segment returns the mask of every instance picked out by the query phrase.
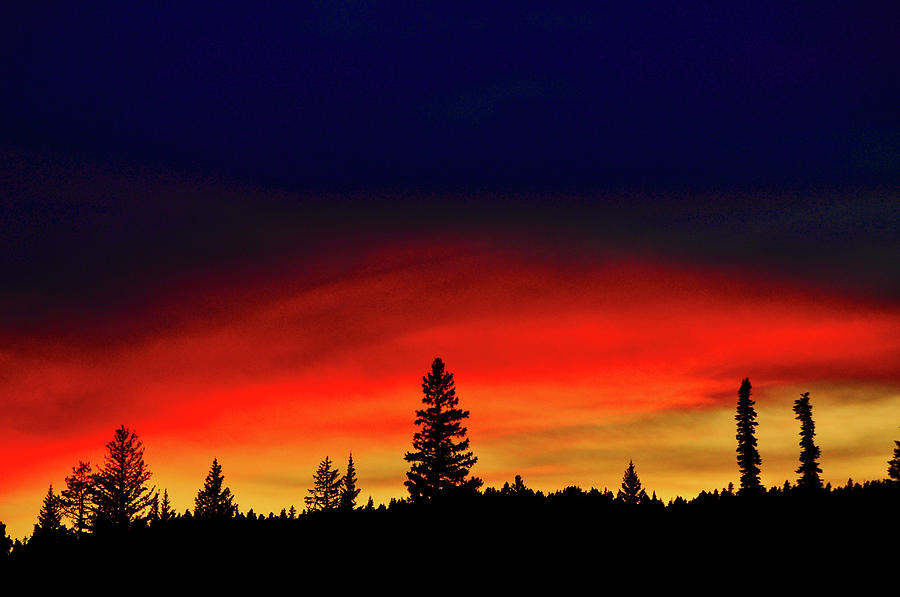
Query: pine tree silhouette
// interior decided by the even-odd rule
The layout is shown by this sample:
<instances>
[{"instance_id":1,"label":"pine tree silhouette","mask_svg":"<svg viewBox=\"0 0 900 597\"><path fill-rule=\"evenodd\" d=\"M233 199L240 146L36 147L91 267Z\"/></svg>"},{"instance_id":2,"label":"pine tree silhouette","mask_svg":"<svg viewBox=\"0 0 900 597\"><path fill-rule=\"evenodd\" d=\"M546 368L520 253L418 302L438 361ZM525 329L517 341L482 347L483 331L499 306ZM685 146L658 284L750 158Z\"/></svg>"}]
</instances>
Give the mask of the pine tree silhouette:
<instances>
[{"instance_id":1,"label":"pine tree silhouette","mask_svg":"<svg viewBox=\"0 0 900 597\"><path fill-rule=\"evenodd\" d=\"M812 417L812 408L809 397L809 392L805 392L794 402L793 411L796 415L796 419L801 422L800 441L801 452L799 457L800 465L796 471L800 476L797 481L798 487L809 489L822 489L822 482L819 476L821 472L817 460L821 454L820 449L814 444L815 426Z\"/></svg>"},{"instance_id":2,"label":"pine tree silhouette","mask_svg":"<svg viewBox=\"0 0 900 597\"><path fill-rule=\"evenodd\" d=\"M477 477L467 478L470 468L478 461L469 449L469 440L466 436L467 430L460 422L469 417L469 412L459 409L452 373L446 372L443 360L435 358L430 372L423 380L423 396L422 401L426 408L416 411L417 418L415 424L421 426L421 430L415 433L413 441L414 452L407 452L404 459L412 464L404 484L414 501L427 500L456 488L464 488L475 491L483 482Z\"/></svg>"},{"instance_id":3,"label":"pine tree silhouette","mask_svg":"<svg viewBox=\"0 0 900 597\"><path fill-rule=\"evenodd\" d=\"M759 479L761 460L757 448L757 440L755 436L755 429L758 424L756 420L756 413L753 407L754 401L750 399L751 391L750 379L746 378L742 381L738 394L737 412L735 416L737 423L737 461L740 472L740 494L758 493L762 491L762 486Z\"/></svg>"},{"instance_id":4,"label":"pine tree silhouette","mask_svg":"<svg viewBox=\"0 0 900 597\"><path fill-rule=\"evenodd\" d=\"M309 512L336 510L340 502L340 493L342 482L339 470L331 468L332 463L327 455L324 460L320 463L313 477L314 483L313 488L308 490L309 495L304 498Z\"/></svg>"},{"instance_id":5,"label":"pine tree silhouette","mask_svg":"<svg viewBox=\"0 0 900 597\"><path fill-rule=\"evenodd\" d=\"M159 496L158 492L154 492L151 504L149 509L148 520L152 525L159 521L160 517L160 511Z\"/></svg>"},{"instance_id":6,"label":"pine tree silhouette","mask_svg":"<svg viewBox=\"0 0 900 597\"><path fill-rule=\"evenodd\" d=\"M0 562L2 562L9 554L13 546L13 541L11 537L7 536L6 531L6 525L0 521Z\"/></svg>"},{"instance_id":7,"label":"pine tree silhouette","mask_svg":"<svg viewBox=\"0 0 900 597\"><path fill-rule=\"evenodd\" d=\"M888 463L888 477L893 480L900 481L900 441L895 441L895 446L892 459Z\"/></svg>"},{"instance_id":8,"label":"pine tree silhouette","mask_svg":"<svg viewBox=\"0 0 900 597\"><path fill-rule=\"evenodd\" d=\"M91 466L89 462L80 461L72 470L72 475L65 478L66 489L61 492L61 499L66 516L71 520L76 534L80 536L89 530L93 516L92 497L95 485Z\"/></svg>"},{"instance_id":9,"label":"pine tree silhouette","mask_svg":"<svg viewBox=\"0 0 900 597\"><path fill-rule=\"evenodd\" d=\"M633 462L631 459L624 473L621 488L617 494L616 499L626 504L639 504L647 499L646 493L636 472Z\"/></svg>"},{"instance_id":10,"label":"pine tree silhouette","mask_svg":"<svg viewBox=\"0 0 900 597\"><path fill-rule=\"evenodd\" d=\"M160 510L159 519L164 522L174 519L176 517L176 513L172 507L169 498L168 493L166 488L164 492Z\"/></svg>"},{"instance_id":11,"label":"pine tree silhouette","mask_svg":"<svg viewBox=\"0 0 900 597\"><path fill-rule=\"evenodd\" d=\"M232 518L237 514L237 505L233 503L233 496L231 490L227 487L223 487L224 481L221 466L214 457L211 468L205 480L204 485L199 491L195 499L194 517L203 519L222 520Z\"/></svg>"},{"instance_id":12,"label":"pine tree silhouette","mask_svg":"<svg viewBox=\"0 0 900 597\"><path fill-rule=\"evenodd\" d=\"M146 484L152 476L143 459L143 445L136 435L123 425L115 433L114 439L108 443L104 465L95 476L95 490L92 495L96 516L96 525L124 530L141 520L151 504L155 488L148 488Z\"/></svg>"},{"instance_id":13,"label":"pine tree silhouette","mask_svg":"<svg viewBox=\"0 0 900 597\"><path fill-rule=\"evenodd\" d=\"M340 510L353 510L356 505L356 500L361 490L356 486L357 482L356 472L351 452L348 458L347 471L344 476L340 493Z\"/></svg>"},{"instance_id":14,"label":"pine tree silhouette","mask_svg":"<svg viewBox=\"0 0 900 597\"><path fill-rule=\"evenodd\" d=\"M62 503L59 497L54 492L51 484L45 497L41 508L38 515L38 520L34 527L34 532L33 539L54 539L59 537L65 530L62 524L62 520L64 513Z\"/></svg>"}]
</instances>

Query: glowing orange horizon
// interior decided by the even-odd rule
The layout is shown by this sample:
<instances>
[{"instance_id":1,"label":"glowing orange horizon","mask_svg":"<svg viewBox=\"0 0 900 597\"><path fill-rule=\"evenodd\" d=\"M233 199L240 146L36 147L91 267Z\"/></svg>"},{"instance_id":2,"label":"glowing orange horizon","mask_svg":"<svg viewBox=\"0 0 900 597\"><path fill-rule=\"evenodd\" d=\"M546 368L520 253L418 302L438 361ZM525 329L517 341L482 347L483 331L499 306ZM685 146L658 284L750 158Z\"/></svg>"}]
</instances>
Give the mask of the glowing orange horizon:
<instances>
[{"instance_id":1,"label":"glowing orange horizon","mask_svg":"<svg viewBox=\"0 0 900 597\"><path fill-rule=\"evenodd\" d=\"M750 376L758 404L764 481L770 484L794 478L796 433L789 405L800 391L811 391L826 480L882 478L899 421L888 419L900 403L900 308L772 280L668 263L624 259L566 261L445 243L425 252L403 245L374 253L339 278L304 283L304 263L284 268L277 280L235 278L215 309L108 344L68 337L53 342L7 337L0 388L7 399L0 443L0 517L15 537L28 534L49 482L57 489L80 458L99 462L113 429L123 423L139 433L157 486L167 488L178 510L190 507L214 456L218 458L242 511L268 512L302 504L315 464L327 454L341 466L352 448L363 493L381 501L400 495L423 375L435 356L441 356L455 377L462 407L471 411L469 434L479 462L473 472L496 486L520 472L530 486L548 491L570 485L616 487L628 458L634 459L644 484L664 497L720 487L735 479L733 408L741 377ZM196 307L216 300L215 284L204 295ZM191 303L176 305L181 314L190 311Z\"/></svg>"}]
</instances>

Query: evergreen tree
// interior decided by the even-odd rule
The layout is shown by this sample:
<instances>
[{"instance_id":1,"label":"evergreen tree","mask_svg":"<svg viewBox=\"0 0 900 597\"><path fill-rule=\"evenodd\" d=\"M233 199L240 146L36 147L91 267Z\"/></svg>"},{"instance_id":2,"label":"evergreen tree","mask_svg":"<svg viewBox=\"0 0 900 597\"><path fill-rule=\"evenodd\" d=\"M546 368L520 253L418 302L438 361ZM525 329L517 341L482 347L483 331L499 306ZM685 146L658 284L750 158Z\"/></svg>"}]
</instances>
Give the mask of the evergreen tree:
<instances>
[{"instance_id":1,"label":"evergreen tree","mask_svg":"<svg viewBox=\"0 0 900 597\"><path fill-rule=\"evenodd\" d=\"M172 507L168 495L167 490L165 488L162 501L160 509L159 520L165 522L173 519L176 517L176 513Z\"/></svg>"},{"instance_id":2,"label":"evergreen tree","mask_svg":"<svg viewBox=\"0 0 900 597\"><path fill-rule=\"evenodd\" d=\"M626 504L639 504L647 499L646 493L636 472L633 462L631 459L624 473L621 488L617 494L616 499Z\"/></svg>"},{"instance_id":3,"label":"evergreen tree","mask_svg":"<svg viewBox=\"0 0 900 597\"><path fill-rule=\"evenodd\" d=\"M221 466L214 457L211 468L205 480L204 485L199 491L195 499L194 517L202 519L222 520L232 518L237 514L237 505L233 503L233 496L231 490L227 487L223 487L224 481Z\"/></svg>"},{"instance_id":4,"label":"evergreen tree","mask_svg":"<svg viewBox=\"0 0 900 597\"><path fill-rule=\"evenodd\" d=\"M754 401L750 399L751 391L750 379L746 378L742 382L738 394L737 412L735 416L737 423L737 461L740 472L740 486L739 494L760 493L763 489L759 478L761 461L757 448L757 440L755 436L755 429L758 424L756 420L756 413L753 407Z\"/></svg>"},{"instance_id":5,"label":"evergreen tree","mask_svg":"<svg viewBox=\"0 0 900 597\"><path fill-rule=\"evenodd\" d=\"M900 481L900 441L895 441L895 446L892 457L888 462L888 478L895 481Z\"/></svg>"},{"instance_id":6,"label":"evergreen tree","mask_svg":"<svg viewBox=\"0 0 900 597\"><path fill-rule=\"evenodd\" d=\"M136 434L123 425L115 433L114 439L107 444L107 452L103 468L95 475L95 490L92 495L96 518L95 524L120 530L125 530L142 519L151 504L155 489L146 487L151 475L143 460L143 445Z\"/></svg>"},{"instance_id":7,"label":"evergreen tree","mask_svg":"<svg viewBox=\"0 0 900 597\"><path fill-rule=\"evenodd\" d=\"M45 497L41 508L39 512L37 522L34 526L34 530L31 542L35 544L40 544L59 541L66 533L66 529L62 524L62 519L64 515L63 506L60 497L53 492L52 484L51 484Z\"/></svg>"},{"instance_id":8,"label":"evergreen tree","mask_svg":"<svg viewBox=\"0 0 900 597\"><path fill-rule=\"evenodd\" d=\"M6 525L0 521L0 562L2 562L9 554L13 546L13 541L6 533Z\"/></svg>"},{"instance_id":9,"label":"evergreen tree","mask_svg":"<svg viewBox=\"0 0 900 597\"><path fill-rule=\"evenodd\" d=\"M311 495L304 497L308 512L336 510L340 504L340 495L342 483L339 469L331 469L332 463L327 455L324 460L320 463L313 477L314 483L313 488L308 490Z\"/></svg>"},{"instance_id":10,"label":"evergreen tree","mask_svg":"<svg viewBox=\"0 0 900 597\"><path fill-rule=\"evenodd\" d=\"M292 520L296 519L297 515L297 513L296 509L292 503L289 510L288 511L288 520Z\"/></svg>"},{"instance_id":11,"label":"evergreen tree","mask_svg":"<svg viewBox=\"0 0 900 597\"><path fill-rule=\"evenodd\" d=\"M160 510L159 497L158 492L154 492L149 511L148 518L149 521L152 525L160 520Z\"/></svg>"},{"instance_id":12,"label":"evergreen tree","mask_svg":"<svg viewBox=\"0 0 900 597\"><path fill-rule=\"evenodd\" d=\"M798 487L809 489L822 489L822 482L819 476L821 472L817 460L821 453L819 448L814 444L815 426L812 417L812 409L809 397L809 392L805 392L794 402L793 411L796 416L795 418L801 422L800 441L801 452L799 457L800 465L796 471L800 476L797 482Z\"/></svg>"},{"instance_id":13,"label":"evergreen tree","mask_svg":"<svg viewBox=\"0 0 900 597\"><path fill-rule=\"evenodd\" d=\"M423 380L423 394L422 403L427 407L416 411L417 418L414 423L422 428L414 434L413 445L414 451L406 453L405 460L412 464L404 484L407 488L413 501L427 500L456 488L465 488L475 491L483 482L477 477L467 478L470 469L478 460L469 449L469 440L466 436L467 430L460 422L469 417L469 412L458 408L458 400L452 373L446 372L443 360L435 358L430 372Z\"/></svg>"},{"instance_id":14,"label":"evergreen tree","mask_svg":"<svg viewBox=\"0 0 900 597\"><path fill-rule=\"evenodd\" d=\"M357 480L355 468L351 452L348 459L347 471L343 479L340 495L339 504L341 510L353 510L356 505L356 499L361 490L356 486Z\"/></svg>"},{"instance_id":15,"label":"evergreen tree","mask_svg":"<svg viewBox=\"0 0 900 597\"><path fill-rule=\"evenodd\" d=\"M72 470L72 475L65 477L66 489L61 492L62 503L66 515L72 522L75 532L80 536L90 528L93 515L92 500L95 485L91 466L89 462L80 461Z\"/></svg>"},{"instance_id":16,"label":"evergreen tree","mask_svg":"<svg viewBox=\"0 0 900 597\"><path fill-rule=\"evenodd\" d=\"M889 478L896 481L900 481L900 441L895 441L895 446L892 459L888 463L888 474Z\"/></svg>"}]
</instances>

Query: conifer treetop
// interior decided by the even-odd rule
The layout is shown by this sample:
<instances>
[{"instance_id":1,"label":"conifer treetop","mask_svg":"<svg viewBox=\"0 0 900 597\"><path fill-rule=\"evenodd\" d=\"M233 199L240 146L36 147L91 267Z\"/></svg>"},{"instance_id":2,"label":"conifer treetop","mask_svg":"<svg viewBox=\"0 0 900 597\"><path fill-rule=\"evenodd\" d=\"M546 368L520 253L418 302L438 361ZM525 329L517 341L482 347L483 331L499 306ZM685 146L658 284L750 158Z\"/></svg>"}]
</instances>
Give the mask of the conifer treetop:
<instances>
[{"instance_id":1,"label":"conifer treetop","mask_svg":"<svg viewBox=\"0 0 900 597\"><path fill-rule=\"evenodd\" d=\"M462 425L462 421L469 417L469 411L460 409L452 373L446 371L443 361L439 357L434 359L430 372L422 379L422 402L425 407L416 411L415 423L420 429L413 436L413 452L406 452L405 459L412 464L405 484L413 500L430 499L455 488L467 487L474 490L481 485L481 480L475 477L468 479L469 470L478 460L469 449L469 440L466 436L467 428Z\"/></svg>"},{"instance_id":2,"label":"conifer treetop","mask_svg":"<svg viewBox=\"0 0 900 597\"><path fill-rule=\"evenodd\" d=\"M111 524L114 528L124 529L143 517L146 510L151 506L155 488L146 486L152 475L143 460L144 449L141 441L134 432L122 425L115 432L114 439L107 444L107 451L103 466L95 476L94 506L97 518L105 524Z\"/></svg>"},{"instance_id":3,"label":"conifer treetop","mask_svg":"<svg viewBox=\"0 0 900 597\"><path fill-rule=\"evenodd\" d=\"M818 489L822 487L822 482L819 475L822 471L818 463L821 452L814 442L815 432L815 427L812 415L812 407L810 403L810 392L805 392L794 402L793 409L797 420L801 421L800 442L801 452L799 460L800 464L796 471L800 476L797 481L798 487Z\"/></svg>"},{"instance_id":4,"label":"conifer treetop","mask_svg":"<svg viewBox=\"0 0 900 597\"><path fill-rule=\"evenodd\" d=\"M751 384L749 378L743 378L738 394L737 411L735 417L737 424L737 431L736 438L738 442L737 453L737 461L740 472L740 493L754 493L762 491L762 487L759 476L760 472L761 459L757 447L757 440L755 436L755 429L758 425L756 418L756 412L753 407L754 401L750 399L751 393Z\"/></svg>"},{"instance_id":5,"label":"conifer treetop","mask_svg":"<svg viewBox=\"0 0 900 597\"><path fill-rule=\"evenodd\" d=\"M209 472L204 482L204 486L199 491L195 499L195 506L194 515L199 518L220 520L234 517L237 513L237 505L233 502L234 497L229 487L223 487L224 479L221 466L215 457Z\"/></svg>"}]
</instances>

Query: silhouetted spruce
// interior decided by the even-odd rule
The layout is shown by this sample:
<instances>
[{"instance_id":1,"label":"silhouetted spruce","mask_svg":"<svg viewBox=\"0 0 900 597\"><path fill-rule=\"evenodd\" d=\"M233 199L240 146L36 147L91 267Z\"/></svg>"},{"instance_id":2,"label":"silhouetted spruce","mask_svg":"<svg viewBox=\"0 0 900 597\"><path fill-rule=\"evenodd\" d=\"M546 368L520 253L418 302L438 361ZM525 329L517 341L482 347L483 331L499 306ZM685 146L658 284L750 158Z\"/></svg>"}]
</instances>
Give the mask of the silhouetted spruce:
<instances>
[{"instance_id":1,"label":"silhouetted spruce","mask_svg":"<svg viewBox=\"0 0 900 597\"><path fill-rule=\"evenodd\" d=\"M895 446L892 459L888 461L888 477L893 480L900 481L900 441L895 441Z\"/></svg>"},{"instance_id":2,"label":"silhouetted spruce","mask_svg":"<svg viewBox=\"0 0 900 597\"><path fill-rule=\"evenodd\" d=\"M319 465L316 472L313 476L313 488L308 490L309 495L305 497L308 512L325 511L330 511L338 508L340 501L340 494L342 483L339 470L331 468L332 463L327 455Z\"/></svg>"},{"instance_id":3,"label":"silhouetted spruce","mask_svg":"<svg viewBox=\"0 0 900 597\"><path fill-rule=\"evenodd\" d=\"M167 489L164 490L163 498L161 504L159 518L160 521L165 522L176 518L177 513L172 509L168 494Z\"/></svg>"},{"instance_id":4,"label":"silhouetted spruce","mask_svg":"<svg viewBox=\"0 0 900 597\"><path fill-rule=\"evenodd\" d=\"M13 541L6 533L6 525L0 521L0 561L6 560L13 546Z\"/></svg>"},{"instance_id":5,"label":"silhouetted spruce","mask_svg":"<svg viewBox=\"0 0 900 597\"><path fill-rule=\"evenodd\" d=\"M460 422L469 417L469 412L459 409L452 373L446 372L443 361L435 357L430 374L423 378L423 394L422 403L427 407L416 411L417 418L415 424L421 426L421 430L415 433L413 441L414 452L406 452L405 460L412 463L405 484L413 501L427 500L453 489L462 488L474 491L483 483L478 477L467 478L470 468L478 461L469 449L469 440L466 436L467 430Z\"/></svg>"},{"instance_id":6,"label":"silhouetted spruce","mask_svg":"<svg viewBox=\"0 0 900 597\"><path fill-rule=\"evenodd\" d=\"M148 520L152 525L159 521L160 514L159 495L157 491L153 495L149 509Z\"/></svg>"},{"instance_id":7,"label":"silhouetted spruce","mask_svg":"<svg viewBox=\"0 0 900 597\"><path fill-rule=\"evenodd\" d=\"M626 504L639 504L647 499L646 493L636 472L633 462L630 460L623 475L621 487L617 494L616 499Z\"/></svg>"},{"instance_id":8,"label":"silhouetted spruce","mask_svg":"<svg viewBox=\"0 0 900 597\"><path fill-rule=\"evenodd\" d=\"M93 526L102 528L107 527L123 530L142 520L151 503L155 489L146 487L151 475L143 460L143 445L136 435L123 425L115 433L114 439L108 443L104 465L94 477L95 483L95 490L92 495L96 521Z\"/></svg>"},{"instance_id":9,"label":"silhouetted spruce","mask_svg":"<svg viewBox=\"0 0 900 597\"><path fill-rule=\"evenodd\" d=\"M227 487L223 487L224 481L221 466L214 457L209 473L204 481L204 485L199 491L195 499L194 517L202 519L215 520L221 520L233 518L237 512L237 505L233 503L233 496L231 490Z\"/></svg>"},{"instance_id":10,"label":"silhouetted spruce","mask_svg":"<svg viewBox=\"0 0 900 597\"><path fill-rule=\"evenodd\" d=\"M339 502L341 510L353 510L356 505L356 500L361 490L356 486L357 478L351 451L348 458L347 471L343 478Z\"/></svg>"},{"instance_id":11,"label":"silhouetted spruce","mask_svg":"<svg viewBox=\"0 0 900 597\"><path fill-rule=\"evenodd\" d=\"M62 519L64 515L64 511L60 497L53 492L52 484L51 484L45 497L38 515L37 523L34 526L34 533L32 540L43 538L46 539L59 537L65 530L62 524Z\"/></svg>"},{"instance_id":12,"label":"silhouetted spruce","mask_svg":"<svg viewBox=\"0 0 900 597\"><path fill-rule=\"evenodd\" d=\"M82 461L72 468L72 475L65 477L66 489L61 492L61 500L65 514L72 522L74 530L79 536L89 530L93 516L93 508L92 499L95 484L90 463Z\"/></svg>"},{"instance_id":13,"label":"silhouetted spruce","mask_svg":"<svg viewBox=\"0 0 900 597\"><path fill-rule=\"evenodd\" d=\"M501 494L508 495L523 495L530 491L526 486L520 474L516 474L514 477L514 481L513 486L506 482L501 490Z\"/></svg>"},{"instance_id":14,"label":"silhouetted spruce","mask_svg":"<svg viewBox=\"0 0 900 597\"><path fill-rule=\"evenodd\" d=\"M800 476L797 481L798 487L809 489L820 489L823 485L818 473L822 473L817 460L821 453L819 448L814 444L815 426L812 417L812 409L809 397L809 392L805 392L794 402L793 411L796 415L796 419L801 422L800 441L801 452L799 457L800 465L796 471Z\"/></svg>"},{"instance_id":15,"label":"silhouetted spruce","mask_svg":"<svg viewBox=\"0 0 900 597\"><path fill-rule=\"evenodd\" d=\"M737 423L737 461L740 472L740 494L760 493L763 489L759 479L761 460L757 447L757 440L755 436L755 429L758 424L756 420L756 413L753 407L754 401L750 399L751 391L750 379L746 378L742 381L738 394L737 412L735 416Z\"/></svg>"}]
</instances>

